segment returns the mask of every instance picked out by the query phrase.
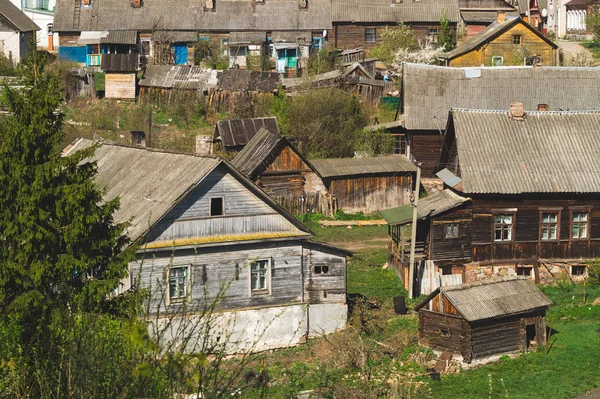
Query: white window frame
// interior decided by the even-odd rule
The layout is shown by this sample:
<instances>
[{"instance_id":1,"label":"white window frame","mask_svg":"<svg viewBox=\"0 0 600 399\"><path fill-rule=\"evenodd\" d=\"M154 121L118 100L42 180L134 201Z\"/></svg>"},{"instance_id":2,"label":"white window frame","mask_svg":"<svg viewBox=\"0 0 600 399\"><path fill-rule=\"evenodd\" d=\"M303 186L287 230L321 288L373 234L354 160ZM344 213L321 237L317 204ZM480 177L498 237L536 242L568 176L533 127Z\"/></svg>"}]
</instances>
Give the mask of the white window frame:
<instances>
[{"instance_id":1,"label":"white window frame","mask_svg":"<svg viewBox=\"0 0 600 399\"><path fill-rule=\"evenodd\" d=\"M590 212L586 210L572 210L571 215L571 240L588 240L590 236L590 231L589 233L590 225ZM576 237L574 236L573 231L575 224L577 224L578 232L578 236ZM585 220L575 220L576 215L585 215ZM581 225L585 225L585 236L581 235Z\"/></svg>"},{"instance_id":2,"label":"white window frame","mask_svg":"<svg viewBox=\"0 0 600 399\"><path fill-rule=\"evenodd\" d=\"M541 220L540 233L540 240L545 242L550 241L550 242L559 240L560 224L560 213L555 211L542 211L540 216ZM554 237L552 237L551 232L552 225L554 228ZM544 220L545 216L549 216L547 220ZM546 237L544 237L544 232L546 232ZM552 216L556 217L552 220Z\"/></svg>"},{"instance_id":3,"label":"white window frame","mask_svg":"<svg viewBox=\"0 0 600 399\"><path fill-rule=\"evenodd\" d=\"M185 265L177 265L169 266L167 270L167 291L168 303L178 303L187 301L191 295L191 267L190 263ZM171 297L171 271L177 269L185 269L184 291L184 295L175 297Z\"/></svg>"},{"instance_id":4,"label":"white window frame","mask_svg":"<svg viewBox=\"0 0 600 399\"><path fill-rule=\"evenodd\" d=\"M460 227L459 223L447 223L446 225L445 223L444 234L444 239L456 239L460 238Z\"/></svg>"},{"instance_id":5,"label":"white window frame","mask_svg":"<svg viewBox=\"0 0 600 399\"><path fill-rule=\"evenodd\" d=\"M367 27L365 29L365 43L369 44L373 44L377 42L377 28ZM373 39L374 40L368 40L369 37L371 37L371 35ZM372 35L368 31L371 31L372 29Z\"/></svg>"},{"instance_id":6,"label":"white window frame","mask_svg":"<svg viewBox=\"0 0 600 399\"><path fill-rule=\"evenodd\" d=\"M498 212L493 215L493 242L498 243L508 243L513 242L514 238L515 213L509 212L503 212L505 213ZM501 232L501 236L498 240L496 237L496 230L498 230ZM508 235L507 239L503 238L503 232L508 231ZM510 217L510 223L505 222L505 218ZM498 216L502 219L498 222L495 220Z\"/></svg>"},{"instance_id":7,"label":"white window frame","mask_svg":"<svg viewBox=\"0 0 600 399\"><path fill-rule=\"evenodd\" d=\"M143 53L143 44L144 42L148 42L149 46L149 50L148 54L144 54L143 56L152 58L153 56L153 46L152 39L150 38L140 38L140 53Z\"/></svg>"},{"instance_id":8,"label":"white window frame","mask_svg":"<svg viewBox=\"0 0 600 399\"><path fill-rule=\"evenodd\" d=\"M491 61L491 65L494 66L503 66L504 64L504 60L503 56L492 56ZM494 60L496 59L500 59L501 62L500 65L496 65Z\"/></svg>"},{"instance_id":9,"label":"white window frame","mask_svg":"<svg viewBox=\"0 0 600 399\"><path fill-rule=\"evenodd\" d=\"M250 297L254 296L265 295L272 295L272 281L271 277L272 273L272 258L258 258L260 259L255 259L248 262L248 291ZM266 275L266 288L256 289L252 288L252 283L253 265L257 264L260 262L267 262Z\"/></svg>"}]
</instances>

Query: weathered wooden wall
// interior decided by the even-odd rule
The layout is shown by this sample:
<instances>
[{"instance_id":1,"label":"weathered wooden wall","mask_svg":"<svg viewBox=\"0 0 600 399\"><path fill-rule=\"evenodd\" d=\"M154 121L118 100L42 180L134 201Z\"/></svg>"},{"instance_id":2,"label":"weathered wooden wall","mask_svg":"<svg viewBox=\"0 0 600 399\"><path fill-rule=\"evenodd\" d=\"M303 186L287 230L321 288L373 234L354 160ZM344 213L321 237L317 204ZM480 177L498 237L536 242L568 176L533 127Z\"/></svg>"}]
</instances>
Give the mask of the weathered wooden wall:
<instances>
[{"instance_id":1,"label":"weathered wooden wall","mask_svg":"<svg viewBox=\"0 0 600 399\"><path fill-rule=\"evenodd\" d=\"M304 295L305 301L311 304L322 303L346 303L346 259L341 254L316 248L308 241L304 246L303 266L304 286ZM318 273L319 267L322 272L325 265L327 268L327 273Z\"/></svg>"},{"instance_id":2,"label":"weathered wooden wall","mask_svg":"<svg viewBox=\"0 0 600 399\"><path fill-rule=\"evenodd\" d=\"M437 163L440 156L440 151L443 140L443 131L446 127L442 124L440 127L441 131L409 131L410 149L411 156L421 163L422 176L427 177L434 176Z\"/></svg>"},{"instance_id":3,"label":"weathered wooden wall","mask_svg":"<svg viewBox=\"0 0 600 399\"><path fill-rule=\"evenodd\" d=\"M407 204L410 191L412 187L412 175L408 173L393 175L386 175L352 176L345 178L325 179L325 184L330 194L336 197L338 207L347 212L374 212Z\"/></svg>"},{"instance_id":4,"label":"weathered wooden wall","mask_svg":"<svg viewBox=\"0 0 600 399\"><path fill-rule=\"evenodd\" d=\"M504 66L523 65L524 63L523 54L517 51L518 46L512 43L513 35L522 35L522 45L530 55L540 55L542 65L548 66L552 66L556 65L556 54L554 49L547 43L529 29L519 23L486 45L477 50L472 51L456 58L450 61L450 66L457 67L479 66L484 65L488 66L492 65L492 56L500 56L504 57Z\"/></svg>"},{"instance_id":5,"label":"weathered wooden wall","mask_svg":"<svg viewBox=\"0 0 600 399\"><path fill-rule=\"evenodd\" d=\"M256 91L249 91L241 90L237 91L221 90L211 90L209 95L208 106L217 112L223 112L236 113L236 115L244 117L251 117L255 114L254 109L255 104L259 104L262 97L271 97L275 94Z\"/></svg>"},{"instance_id":6,"label":"weathered wooden wall","mask_svg":"<svg viewBox=\"0 0 600 399\"><path fill-rule=\"evenodd\" d=\"M480 358L498 354L516 352L522 349L523 339L522 334L521 319L521 315L514 315L507 318L486 320L471 324L471 333L473 358Z\"/></svg>"},{"instance_id":7,"label":"weathered wooden wall","mask_svg":"<svg viewBox=\"0 0 600 399\"><path fill-rule=\"evenodd\" d=\"M419 309L419 344L430 347L437 350L446 351L461 354L466 361L470 361L471 357L470 340L470 328L467 322L462 318L457 316L429 311L424 309Z\"/></svg>"},{"instance_id":8,"label":"weathered wooden wall","mask_svg":"<svg viewBox=\"0 0 600 399\"><path fill-rule=\"evenodd\" d=\"M126 99L136 99L136 73L106 73L105 78L105 98Z\"/></svg>"},{"instance_id":9,"label":"weathered wooden wall","mask_svg":"<svg viewBox=\"0 0 600 399\"><path fill-rule=\"evenodd\" d=\"M215 236L275 232L290 232L299 231L294 225L261 199L248 190L246 186L229 173L221 166L214 170L204 179L202 184L198 186L185 196L149 233L149 241L162 241L183 238ZM222 197L224 205L224 216L210 216L210 197Z\"/></svg>"},{"instance_id":10,"label":"weathered wooden wall","mask_svg":"<svg viewBox=\"0 0 600 399\"><path fill-rule=\"evenodd\" d=\"M457 260L468 262L471 257L471 227L472 213L470 207L458 209L450 213L447 213L437 216L431 220L431 242L429 246L429 259L436 261ZM450 224L458 225L458 238L446 238L446 227Z\"/></svg>"}]
</instances>

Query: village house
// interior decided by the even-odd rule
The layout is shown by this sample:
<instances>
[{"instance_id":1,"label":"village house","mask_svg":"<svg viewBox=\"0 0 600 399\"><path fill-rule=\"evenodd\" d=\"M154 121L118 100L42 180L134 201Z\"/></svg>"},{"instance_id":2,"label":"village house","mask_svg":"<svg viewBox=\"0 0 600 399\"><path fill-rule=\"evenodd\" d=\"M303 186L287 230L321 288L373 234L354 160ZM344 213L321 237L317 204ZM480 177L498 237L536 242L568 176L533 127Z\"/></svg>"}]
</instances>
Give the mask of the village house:
<instances>
[{"instance_id":1,"label":"village house","mask_svg":"<svg viewBox=\"0 0 600 399\"><path fill-rule=\"evenodd\" d=\"M260 0L205 0L190 3L180 2L166 2L159 0L83 0L74 2L67 0L57 0L55 15L54 30L60 34L59 55L63 58L85 63L87 55L93 50L89 45L94 44L99 45L101 52L105 52L100 38L113 31L134 31L137 38L136 44L143 63L156 64L195 65L194 47L203 41L211 42L223 56L229 58L229 66L243 68L248 64L247 56L265 56L272 59L277 72L295 76L312 49L320 49L327 44L327 32L331 30L331 6L329 0L280 0L276 1Z\"/></svg>"},{"instance_id":2,"label":"village house","mask_svg":"<svg viewBox=\"0 0 600 399\"><path fill-rule=\"evenodd\" d=\"M585 35L589 36L590 33L587 27L587 16L596 11L600 10L600 0L571 0L565 4L567 12L567 34L578 36Z\"/></svg>"},{"instance_id":3,"label":"village house","mask_svg":"<svg viewBox=\"0 0 600 399\"><path fill-rule=\"evenodd\" d=\"M30 19L37 25L41 27L36 33L37 47L43 49L53 52L58 44L58 35L54 35L53 27L54 11L56 0L10 0L14 5L22 11ZM4 5L0 6L0 10L6 9Z\"/></svg>"},{"instance_id":4,"label":"village house","mask_svg":"<svg viewBox=\"0 0 600 399\"><path fill-rule=\"evenodd\" d=\"M451 30L455 32L460 19L458 0L410 0L406 1L398 0L331 0L333 32L333 44L336 48L347 49L361 47L367 50L381 44L381 34L386 27L395 27L401 22L411 27L415 35L423 45L427 43L438 44L441 17L445 14L450 23Z\"/></svg>"},{"instance_id":5,"label":"village house","mask_svg":"<svg viewBox=\"0 0 600 399\"><path fill-rule=\"evenodd\" d=\"M398 155L389 155L376 157L344 158L311 160L312 164L323 180L324 185L329 195L335 198L337 208L349 213L361 212L370 213L397 206L407 204L414 188L417 167L406 156Z\"/></svg>"},{"instance_id":6,"label":"village house","mask_svg":"<svg viewBox=\"0 0 600 399\"><path fill-rule=\"evenodd\" d=\"M443 54L439 57L445 66L470 67L483 66L549 65L557 65L557 50L558 46L547 38L535 28L520 18L513 16L507 17L504 11L499 11L495 22L488 26L476 35L469 38L452 50Z\"/></svg>"},{"instance_id":7,"label":"village house","mask_svg":"<svg viewBox=\"0 0 600 399\"><path fill-rule=\"evenodd\" d=\"M459 0L459 6L462 21L458 29L463 34L461 39L466 40L478 34L488 26L495 22L499 11L504 12L507 17L518 17L519 13L514 6L503 0Z\"/></svg>"},{"instance_id":8,"label":"village house","mask_svg":"<svg viewBox=\"0 0 600 399\"><path fill-rule=\"evenodd\" d=\"M458 355L458 359L466 363L488 359L493 356L535 351L537 347L544 346L548 338L546 328L546 310L552 303L533 282L524 278L513 277L469 284L450 286L443 286L437 289L415 307L419 314L419 344L440 351Z\"/></svg>"},{"instance_id":9,"label":"village house","mask_svg":"<svg viewBox=\"0 0 600 399\"><path fill-rule=\"evenodd\" d=\"M97 149L94 157L98 170L96 181L107 199L120 197L120 208L114 214L115 223L129 222L127 233L132 242L139 244L136 261L129 264L130 279L125 279L119 293L133 285L150 291L147 304L150 332L160 330L163 338L194 351L205 322L200 316L207 306L217 301L209 329L214 344L223 344L227 352L258 351L295 345L310 337L330 333L345 327L347 315L346 294L346 251L310 240L312 232L226 161L216 157L172 153L142 148L105 144ZM79 139L64 151L64 156L91 145L91 141Z\"/></svg>"},{"instance_id":10,"label":"village house","mask_svg":"<svg viewBox=\"0 0 600 399\"><path fill-rule=\"evenodd\" d=\"M410 157L421 163L422 175L426 177L433 177L442 145L442 138L451 108L462 108L496 110L506 109L508 104L515 101L522 102L526 111L535 111L539 106L553 110L600 110L600 68L543 67L539 68L525 66L506 68L461 68L443 67L413 64L405 64L403 69L402 88L403 126L394 129L399 133L404 132L410 151Z\"/></svg>"},{"instance_id":11,"label":"village house","mask_svg":"<svg viewBox=\"0 0 600 399\"><path fill-rule=\"evenodd\" d=\"M8 0L0 0L0 54L2 54L15 65L19 63L22 57L35 47L36 33L40 28L17 7Z\"/></svg>"}]
</instances>

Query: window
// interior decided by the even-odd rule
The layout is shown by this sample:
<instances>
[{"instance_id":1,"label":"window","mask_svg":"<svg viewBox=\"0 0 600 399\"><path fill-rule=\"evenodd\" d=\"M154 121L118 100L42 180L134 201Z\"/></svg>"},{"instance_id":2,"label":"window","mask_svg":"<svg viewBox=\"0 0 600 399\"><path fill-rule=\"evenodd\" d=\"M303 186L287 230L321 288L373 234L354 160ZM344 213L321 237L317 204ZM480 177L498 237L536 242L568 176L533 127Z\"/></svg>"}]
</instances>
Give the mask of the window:
<instances>
[{"instance_id":1,"label":"window","mask_svg":"<svg viewBox=\"0 0 600 399\"><path fill-rule=\"evenodd\" d=\"M47 35L49 36L53 36L53 25L54 24L50 23L48 24L47 25Z\"/></svg>"},{"instance_id":2,"label":"window","mask_svg":"<svg viewBox=\"0 0 600 399\"><path fill-rule=\"evenodd\" d=\"M459 225L455 223L450 223L452 224L446 224L445 227L445 236L444 238L448 239L452 239L460 237L459 236Z\"/></svg>"},{"instance_id":3,"label":"window","mask_svg":"<svg viewBox=\"0 0 600 399\"><path fill-rule=\"evenodd\" d=\"M406 136L402 135L397 135L399 136L395 136L395 154L407 155L407 140Z\"/></svg>"},{"instance_id":4,"label":"window","mask_svg":"<svg viewBox=\"0 0 600 399\"><path fill-rule=\"evenodd\" d=\"M375 43L376 41L376 29L374 28L366 28L365 31L365 43Z\"/></svg>"},{"instance_id":5,"label":"window","mask_svg":"<svg viewBox=\"0 0 600 399\"><path fill-rule=\"evenodd\" d=\"M572 212L572 239L584 239L588 238L588 212Z\"/></svg>"},{"instance_id":6,"label":"window","mask_svg":"<svg viewBox=\"0 0 600 399\"><path fill-rule=\"evenodd\" d=\"M503 66L503 57L501 56L493 56L492 59L492 66Z\"/></svg>"},{"instance_id":7,"label":"window","mask_svg":"<svg viewBox=\"0 0 600 399\"><path fill-rule=\"evenodd\" d=\"M228 54L232 57L241 56L246 56L248 51L248 47L246 46L237 46L233 47L233 46L229 48L230 54Z\"/></svg>"},{"instance_id":8,"label":"window","mask_svg":"<svg viewBox=\"0 0 600 399\"><path fill-rule=\"evenodd\" d=\"M178 266L169 268L169 300L182 300L186 298L188 293L188 286L189 266Z\"/></svg>"},{"instance_id":9,"label":"window","mask_svg":"<svg viewBox=\"0 0 600 399\"><path fill-rule=\"evenodd\" d=\"M328 274L329 272L329 266L327 265L315 265L314 268L314 273L317 274Z\"/></svg>"},{"instance_id":10,"label":"window","mask_svg":"<svg viewBox=\"0 0 600 399\"><path fill-rule=\"evenodd\" d=\"M222 53L223 56L229 56L229 51L228 46L229 48L229 39L225 38L221 38L223 39L220 39L220 46Z\"/></svg>"},{"instance_id":11,"label":"window","mask_svg":"<svg viewBox=\"0 0 600 399\"><path fill-rule=\"evenodd\" d=\"M499 214L494 216L494 241L511 241L512 239L513 215L503 214Z\"/></svg>"},{"instance_id":12,"label":"window","mask_svg":"<svg viewBox=\"0 0 600 399\"><path fill-rule=\"evenodd\" d=\"M437 28L429 28L428 33L427 39L429 43L436 44L440 43L439 42L439 33Z\"/></svg>"},{"instance_id":13,"label":"window","mask_svg":"<svg viewBox=\"0 0 600 399\"><path fill-rule=\"evenodd\" d=\"M558 223L558 213L542 213L541 239L544 241L557 240L558 228L557 229Z\"/></svg>"},{"instance_id":14,"label":"window","mask_svg":"<svg viewBox=\"0 0 600 399\"><path fill-rule=\"evenodd\" d=\"M530 277L533 269L533 267L522 267L518 266L516 269L516 272L518 276L525 276Z\"/></svg>"},{"instance_id":15,"label":"window","mask_svg":"<svg viewBox=\"0 0 600 399\"><path fill-rule=\"evenodd\" d=\"M541 65L542 60L541 56L537 55L533 55L535 56L529 56L524 58L524 65L528 66L539 65L537 64Z\"/></svg>"},{"instance_id":16,"label":"window","mask_svg":"<svg viewBox=\"0 0 600 399\"><path fill-rule=\"evenodd\" d=\"M252 294L259 293L267 293L270 289L269 284L270 280L269 275L270 266L270 262L267 258L262 260L256 260L251 263L250 271L251 275L250 278L251 292Z\"/></svg>"},{"instance_id":17,"label":"window","mask_svg":"<svg viewBox=\"0 0 600 399\"><path fill-rule=\"evenodd\" d=\"M224 214L224 200L221 196L216 198L211 198L210 201L210 216L220 216Z\"/></svg>"},{"instance_id":18,"label":"window","mask_svg":"<svg viewBox=\"0 0 600 399\"><path fill-rule=\"evenodd\" d=\"M577 276L584 275L586 267L584 266L571 266L571 274L575 276Z\"/></svg>"},{"instance_id":19,"label":"window","mask_svg":"<svg viewBox=\"0 0 600 399\"><path fill-rule=\"evenodd\" d=\"M517 45L521 45L522 43L522 35L513 35L512 38L512 44Z\"/></svg>"}]
</instances>

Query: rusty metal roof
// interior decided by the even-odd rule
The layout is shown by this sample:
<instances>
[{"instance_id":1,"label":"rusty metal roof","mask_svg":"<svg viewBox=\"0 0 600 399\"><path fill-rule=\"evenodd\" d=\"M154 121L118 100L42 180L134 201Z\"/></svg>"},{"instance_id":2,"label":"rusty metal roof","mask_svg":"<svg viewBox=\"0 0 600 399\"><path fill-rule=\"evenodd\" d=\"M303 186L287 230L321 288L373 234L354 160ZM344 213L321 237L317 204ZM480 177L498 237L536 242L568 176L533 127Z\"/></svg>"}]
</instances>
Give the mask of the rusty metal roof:
<instances>
[{"instance_id":1,"label":"rusty metal roof","mask_svg":"<svg viewBox=\"0 0 600 399\"><path fill-rule=\"evenodd\" d=\"M468 322L488 319L547 307L552 303L539 289L532 280L525 277L508 277L503 279L486 281L475 283L441 287L440 291Z\"/></svg>"},{"instance_id":2,"label":"rusty metal roof","mask_svg":"<svg viewBox=\"0 0 600 399\"><path fill-rule=\"evenodd\" d=\"M311 160L312 164L320 175L324 178L331 178L349 176L376 174L399 174L409 172L416 172L416 167L405 155L386 155L388 156L353 158L341 158L329 159Z\"/></svg>"},{"instance_id":3,"label":"rusty metal roof","mask_svg":"<svg viewBox=\"0 0 600 399\"><path fill-rule=\"evenodd\" d=\"M0 16L4 17L15 29L17 31L22 32L37 31L42 29L37 25L22 11L9 0L0 0Z\"/></svg>"},{"instance_id":4,"label":"rusty metal roof","mask_svg":"<svg viewBox=\"0 0 600 399\"><path fill-rule=\"evenodd\" d=\"M528 112L523 120L513 120L506 111L452 110L450 126L454 126L458 158L464 193L498 194L545 193L600 193L600 111L560 112L556 111L538 112Z\"/></svg>"},{"instance_id":5,"label":"rusty metal roof","mask_svg":"<svg viewBox=\"0 0 600 399\"><path fill-rule=\"evenodd\" d=\"M224 147L232 147L245 146L257 133L263 126L276 133L280 133L277 119L273 117L266 118L239 119L231 120L219 120L216 124L216 135L222 142Z\"/></svg>"},{"instance_id":6,"label":"rusty metal roof","mask_svg":"<svg viewBox=\"0 0 600 399\"><path fill-rule=\"evenodd\" d=\"M538 104L548 104L551 110L600 110L600 68L590 67L504 67L462 68L442 67L417 64L405 64L403 76L405 128L409 130L429 130L444 131L450 108L462 108L495 110L508 109L511 102L522 102L526 110L536 110Z\"/></svg>"},{"instance_id":7,"label":"rusty metal roof","mask_svg":"<svg viewBox=\"0 0 600 399\"><path fill-rule=\"evenodd\" d=\"M332 19L333 23L340 22L365 23L370 22L375 22L379 23L386 22L405 22L409 23L414 22L432 22L439 23L443 12L445 11L450 22L459 22L460 18L458 0L422 0L418 2L410 0L395 5L391 0L332 0Z\"/></svg>"}]
</instances>

